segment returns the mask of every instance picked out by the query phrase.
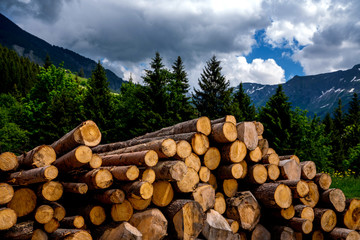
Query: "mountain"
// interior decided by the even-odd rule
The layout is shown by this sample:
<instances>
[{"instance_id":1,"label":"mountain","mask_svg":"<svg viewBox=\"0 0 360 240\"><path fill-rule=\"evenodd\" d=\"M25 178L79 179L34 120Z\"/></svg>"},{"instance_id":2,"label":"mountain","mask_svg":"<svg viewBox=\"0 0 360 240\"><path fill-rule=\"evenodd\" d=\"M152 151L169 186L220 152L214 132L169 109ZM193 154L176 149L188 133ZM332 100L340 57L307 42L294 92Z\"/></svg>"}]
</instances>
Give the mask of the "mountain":
<instances>
[{"instance_id":1,"label":"mountain","mask_svg":"<svg viewBox=\"0 0 360 240\"><path fill-rule=\"evenodd\" d=\"M87 79L91 76L91 72L95 69L96 65L95 61L80 55L70 50L60 47L52 45L41 39L23 30L10 20L0 13L0 44L16 51L20 56L24 56L37 63L43 65L47 54L49 55L53 64L57 66L63 62L65 68L79 73L82 68ZM118 90L125 81L110 70L106 69L106 73L109 83L109 87L113 90Z\"/></svg>"},{"instance_id":2,"label":"mountain","mask_svg":"<svg viewBox=\"0 0 360 240\"><path fill-rule=\"evenodd\" d=\"M338 99L341 98L344 110L347 110L348 104L352 97L354 92L359 93L360 89L360 63L352 68L347 70L315 75L303 76L295 76L290 80L283 84L283 88L293 107L299 107L302 109L307 109L311 115L316 114L321 117L325 116L327 112L332 112L337 106ZM264 106L268 100L275 92L277 85L264 85L252 83L243 83L244 90L251 98L257 107Z\"/></svg>"}]
</instances>

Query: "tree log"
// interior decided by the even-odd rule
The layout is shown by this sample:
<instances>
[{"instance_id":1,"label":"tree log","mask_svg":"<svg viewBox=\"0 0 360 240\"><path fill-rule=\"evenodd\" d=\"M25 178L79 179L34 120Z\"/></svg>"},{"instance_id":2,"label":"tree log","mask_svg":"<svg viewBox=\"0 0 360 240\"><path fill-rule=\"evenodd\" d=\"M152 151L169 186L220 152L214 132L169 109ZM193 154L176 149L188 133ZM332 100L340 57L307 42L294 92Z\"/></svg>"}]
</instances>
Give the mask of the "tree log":
<instances>
[{"instance_id":1,"label":"tree log","mask_svg":"<svg viewBox=\"0 0 360 240\"><path fill-rule=\"evenodd\" d=\"M14 195L14 190L12 186L6 183L0 183L0 205L1 205L9 203L12 199Z\"/></svg>"},{"instance_id":2,"label":"tree log","mask_svg":"<svg viewBox=\"0 0 360 240\"><path fill-rule=\"evenodd\" d=\"M210 173L210 177L208 183L209 184L216 190L217 190L217 181L216 176L212 173Z\"/></svg>"},{"instance_id":3,"label":"tree log","mask_svg":"<svg viewBox=\"0 0 360 240\"><path fill-rule=\"evenodd\" d=\"M46 183L39 186L38 189L37 195L41 197L43 199L49 201L56 201L60 199L63 194L63 187L61 183L53 181L50 181Z\"/></svg>"},{"instance_id":4,"label":"tree log","mask_svg":"<svg viewBox=\"0 0 360 240\"><path fill-rule=\"evenodd\" d=\"M11 152L5 152L0 154L0 170L5 172L8 171L13 171L17 169L19 164L18 161L18 160L15 154Z\"/></svg>"},{"instance_id":5,"label":"tree log","mask_svg":"<svg viewBox=\"0 0 360 240\"><path fill-rule=\"evenodd\" d=\"M302 161L304 162L300 162L301 171L301 175L302 179L308 180L312 180L315 177L316 173L316 166L314 162L312 161Z\"/></svg>"},{"instance_id":6,"label":"tree log","mask_svg":"<svg viewBox=\"0 0 360 240\"><path fill-rule=\"evenodd\" d=\"M268 172L265 166L261 164L255 164L248 169L247 180L252 183L255 184L261 184L265 183L268 177Z\"/></svg>"},{"instance_id":7,"label":"tree log","mask_svg":"<svg viewBox=\"0 0 360 240\"><path fill-rule=\"evenodd\" d=\"M235 196L235 195L238 190L238 183L236 179L225 179L223 182L222 186L224 194L228 197L232 197Z\"/></svg>"},{"instance_id":8,"label":"tree log","mask_svg":"<svg viewBox=\"0 0 360 240\"><path fill-rule=\"evenodd\" d=\"M300 218L306 219L310 221L314 221L314 212L313 208L310 207L305 205L295 205L294 207L295 211L295 215Z\"/></svg>"},{"instance_id":9,"label":"tree log","mask_svg":"<svg viewBox=\"0 0 360 240\"><path fill-rule=\"evenodd\" d=\"M19 165L23 167L30 168L42 167L50 165L56 160L56 154L54 150L51 146L45 145L41 145L28 152L18 156L18 161Z\"/></svg>"},{"instance_id":10,"label":"tree log","mask_svg":"<svg viewBox=\"0 0 360 240\"><path fill-rule=\"evenodd\" d=\"M37 200L36 193L35 195L34 191L28 188L20 188L14 192L14 195L12 199L7 205L7 207L14 210L16 214L17 217L22 217L27 215L33 211L35 209Z\"/></svg>"},{"instance_id":11,"label":"tree log","mask_svg":"<svg viewBox=\"0 0 360 240\"><path fill-rule=\"evenodd\" d=\"M314 207L315 207L319 200L319 193L317 185L313 182L308 182L309 190L309 194L304 197L300 198L300 200L303 204L313 208Z\"/></svg>"},{"instance_id":12,"label":"tree log","mask_svg":"<svg viewBox=\"0 0 360 240\"><path fill-rule=\"evenodd\" d=\"M269 148L269 144L267 139L259 139L258 142L258 146L260 149L262 153L262 158L266 155L267 155Z\"/></svg>"},{"instance_id":13,"label":"tree log","mask_svg":"<svg viewBox=\"0 0 360 240\"><path fill-rule=\"evenodd\" d=\"M235 164L227 165L223 165L218 168L217 171L217 178L220 179L232 179L230 178L238 179L242 177L243 173L243 167L241 164L237 163Z\"/></svg>"},{"instance_id":14,"label":"tree log","mask_svg":"<svg viewBox=\"0 0 360 240\"><path fill-rule=\"evenodd\" d=\"M279 166L282 178L288 180L300 180L301 174L301 168L299 164L293 159L288 159L290 160L284 160L279 162Z\"/></svg>"},{"instance_id":15,"label":"tree log","mask_svg":"<svg viewBox=\"0 0 360 240\"><path fill-rule=\"evenodd\" d=\"M318 186L321 190L328 190L332 182L331 177L329 174L325 173L319 173L315 175L314 181Z\"/></svg>"},{"instance_id":16,"label":"tree log","mask_svg":"<svg viewBox=\"0 0 360 240\"><path fill-rule=\"evenodd\" d=\"M262 163L269 164L273 164L278 166L280 162L279 157L276 153L270 153L272 154L267 154L263 156L262 161Z\"/></svg>"},{"instance_id":17,"label":"tree log","mask_svg":"<svg viewBox=\"0 0 360 240\"><path fill-rule=\"evenodd\" d=\"M10 174L8 179L7 182L8 182L15 185L27 185L36 183L40 183L50 181L54 179L58 176L58 169L54 166L50 165L50 166L41 167L28 170L24 170L19 172L17 172Z\"/></svg>"},{"instance_id":18,"label":"tree log","mask_svg":"<svg viewBox=\"0 0 360 240\"><path fill-rule=\"evenodd\" d=\"M215 199L214 210L220 213L220 214L224 214L226 210L226 203L225 198L223 194L219 192L218 191L215 195Z\"/></svg>"},{"instance_id":19,"label":"tree log","mask_svg":"<svg viewBox=\"0 0 360 240\"><path fill-rule=\"evenodd\" d=\"M199 182L200 181L198 173L193 169L189 167L185 175L182 180L176 182L175 189L178 191L186 193L188 192L192 192L196 187L196 186Z\"/></svg>"},{"instance_id":20,"label":"tree log","mask_svg":"<svg viewBox=\"0 0 360 240\"><path fill-rule=\"evenodd\" d=\"M102 167L102 169L106 169L109 170L114 178L119 181L132 181L136 180L139 176L139 170L136 166L132 165L128 165L130 166L116 166Z\"/></svg>"},{"instance_id":21,"label":"tree log","mask_svg":"<svg viewBox=\"0 0 360 240\"><path fill-rule=\"evenodd\" d=\"M55 151L58 156L60 156L68 152L76 147L80 145L85 145L91 147L93 147L99 144L101 140L101 133L99 129L93 121L89 120L84 122L83 122L78 126L68 133L66 134L58 140L54 142L51 146Z\"/></svg>"},{"instance_id":22,"label":"tree log","mask_svg":"<svg viewBox=\"0 0 360 240\"><path fill-rule=\"evenodd\" d=\"M311 221L310 220L296 217L293 218L289 220L288 221L289 226L296 231L301 232L305 234L307 234L311 232L313 228L313 225Z\"/></svg>"},{"instance_id":23,"label":"tree log","mask_svg":"<svg viewBox=\"0 0 360 240\"><path fill-rule=\"evenodd\" d=\"M66 192L80 194L86 194L88 190L88 185L85 183L77 183L64 182L60 183L63 185L63 191Z\"/></svg>"},{"instance_id":24,"label":"tree log","mask_svg":"<svg viewBox=\"0 0 360 240\"><path fill-rule=\"evenodd\" d=\"M273 181L275 181L279 178L280 174L280 170L278 166L274 164L264 164L265 168L266 167L268 175L268 180Z\"/></svg>"},{"instance_id":25,"label":"tree log","mask_svg":"<svg viewBox=\"0 0 360 240\"><path fill-rule=\"evenodd\" d=\"M315 240L324 240L325 238L323 232L320 230L314 230L312 234L304 235L304 239Z\"/></svg>"},{"instance_id":26,"label":"tree log","mask_svg":"<svg viewBox=\"0 0 360 240\"><path fill-rule=\"evenodd\" d=\"M201 166L199 171L198 173L200 181L206 183L209 181L211 172L207 167L203 166Z\"/></svg>"},{"instance_id":27,"label":"tree log","mask_svg":"<svg viewBox=\"0 0 360 240\"><path fill-rule=\"evenodd\" d=\"M31 239L33 235L34 231L34 221L25 221L27 222L23 222L15 224L15 225L6 231L0 231L0 238L3 239L25 240Z\"/></svg>"},{"instance_id":28,"label":"tree log","mask_svg":"<svg viewBox=\"0 0 360 240\"><path fill-rule=\"evenodd\" d=\"M80 182L86 183L87 184L89 189L103 189L108 188L112 185L113 181L113 177L110 171L106 169L102 169L101 168L97 169L94 169L90 171L83 175L75 176L75 179Z\"/></svg>"},{"instance_id":29,"label":"tree log","mask_svg":"<svg viewBox=\"0 0 360 240\"><path fill-rule=\"evenodd\" d=\"M154 191L153 192L152 201L156 206L160 207L164 207L170 204L170 203L173 199L174 195L174 192L171 184L167 181L158 181L153 184Z\"/></svg>"},{"instance_id":30,"label":"tree log","mask_svg":"<svg viewBox=\"0 0 360 240\"><path fill-rule=\"evenodd\" d=\"M60 224L58 220L54 218L52 218L49 222L45 223L43 227L45 231L45 232L49 233L53 233L55 231L59 228Z\"/></svg>"},{"instance_id":31,"label":"tree log","mask_svg":"<svg viewBox=\"0 0 360 240\"><path fill-rule=\"evenodd\" d=\"M226 220L228 223L233 233L237 233L239 230L240 226L238 221L231 219L226 219Z\"/></svg>"},{"instance_id":32,"label":"tree log","mask_svg":"<svg viewBox=\"0 0 360 240\"><path fill-rule=\"evenodd\" d=\"M92 153L92 157L89 163L88 162L88 167L92 169L94 169L98 168L102 166L102 159L99 155L94 153L93 155Z\"/></svg>"},{"instance_id":33,"label":"tree log","mask_svg":"<svg viewBox=\"0 0 360 240\"><path fill-rule=\"evenodd\" d=\"M257 147L253 150L249 151L248 156L247 154L246 159L250 162L255 163L259 162L262 158L262 153L259 147Z\"/></svg>"},{"instance_id":34,"label":"tree log","mask_svg":"<svg viewBox=\"0 0 360 240\"><path fill-rule=\"evenodd\" d=\"M215 202L215 190L208 184L199 184L199 185L192 193L192 197L196 202L200 203L201 206L204 212L205 212L211 208L214 208Z\"/></svg>"},{"instance_id":35,"label":"tree log","mask_svg":"<svg viewBox=\"0 0 360 240\"><path fill-rule=\"evenodd\" d=\"M199 156L194 153L192 153L186 158L182 160L186 163L185 164L188 168L192 168L193 169L197 172L199 172L199 171L201 167L201 162Z\"/></svg>"},{"instance_id":36,"label":"tree log","mask_svg":"<svg viewBox=\"0 0 360 240\"><path fill-rule=\"evenodd\" d=\"M151 209L141 212L135 213L130 220L129 223L138 229L142 234L144 239L152 240L156 240L161 239L167 235L167 227L168 223L166 219L159 209Z\"/></svg>"},{"instance_id":37,"label":"tree log","mask_svg":"<svg viewBox=\"0 0 360 240\"><path fill-rule=\"evenodd\" d=\"M102 191L98 191L93 194L92 197L93 198L102 203L107 204L117 204L122 203L125 199L125 192L119 189L107 189L109 190Z\"/></svg>"},{"instance_id":38,"label":"tree log","mask_svg":"<svg viewBox=\"0 0 360 240\"><path fill-rule=\"evenodd\" d=\"M358 199L349 199L351 200L347 201L347 208L343 215L342 214L341 220L346 227L352 230L360 230L360 200Z\"/></svg>"},{"instance_id":39,"label":"tree log","mask_svg":"<svg viewBox=\"0 0 360 240\"><path fill-rule=\"evenodd\" d=\"M232 115L226 115L225 117L213 120L211 120L211 124L213 125L218 123L229 122L234 123L232 124L236 125L236 118Z\"/></svg>"},{"instance_id":40,"label":"tree log","mask_svg":"<svg viewBox=\"0 0 360 240\"><path fill-rule=\"evenodd\" d=\"M102 224L105 221L106 217L105 209L102 206L98 205L89 204L89 205L79 207L79 208L74 209L70 209L69 212L74 213L72 214L80 215L84 217L86 223L90 223L96 226L98 226Z\"/></svg>"},{"instance_id":41,"label":"tree log","mask_svg":"<svg viewBox=\"0 0 360 240\"><path fill-rule=\"evenodd\" d=\"M300 164L300 159L295 155L285 155L283 156L279 156L280 161L286 160L293 159L299 164Z\"/></svg>"},{"instance_id":42,"label":"tree log","mask_svg":"<svg viewBox=\"0 0 360 240\"><path fill-rule=\"evenodd\" d=\"M152 150L145 150L147 151L135 152L118 154L110 155L100 155L102 158L102 162L103 160L102 166L123 166L132 165L141 166L146 165L144 166L152 167L156 165L158 161L158 156L156 152Z\"/></svg>"},{"instance_id":43,"label":"tree log","mask_svg":"<svg viewBox=\"0 0 360 240\"><path fill-rule=\"evenodd\" d=\"M41 229L35 229L33 232L31 240L48 240L48 236L46 232L45 232Z\"/></svg>"},{"instance_id":44,"label":"tree log","mask_svg":"<svg viewBox=\"0 0 360 240\"><path fill-rule=\"evenodd\" d=\"M262 135L264 131L264 127L262 123L257 121L252 122L255 124L256 130L258 134L258 136L261 136Z\"/></svg>"},{"instance_id":45,"label":"tree log","mask_svg":"<svg viewBox=\"0 0 360 240\"><path fill-rule=\"evenodd\" d=\"M59 158L53 163L59 170L63 171L67 171L72 170L76 168L78 168L90 162L92 158L92 152L90 148L86 146L82 145L84 146L80 146L73 150L65 154Z\"/></svg>"},{"instance_id":46,"label":"tree log","mask_svg":"<svg viewBox=\"0 0 360 240\"><path fill-rule=\"evenodd\" d=\"M336 215L334 211L330 209L314 208L314 224L322 230L326 232L330 232L331 231L335 228L337 221Z\"/></svg>"},{"instance_id":47,"label":"tree log","mask_svg":"<svg viewBox=\"0 0 360 240\"><path fill-rule=\"evenodd\" d=\"M255 149L258 145L258 134L254 123L252 122L241 122L236 125L238 134L238 139L243 142L244 142L246 146L249 151L255 150Z\"/></svg>"},{"instance_id":48,"label":"tree log","mask_svg":"<svg viewBox=\"0 0 360 240\"><path fill-rule=\"evenodd\" d=\"M156 179L156 175L154 170L151 168L140 168L141 181L146 181L150 183L154 183Z\"/></svg>"},{"instance_id":49,"label":"tree log","mask_svg":"<svg viewBox=\"0 0 360 240\"><path fill-rule=\"evenodd\" d=\"M291 191L289 187L283 184L277 183L265 183L255 188L252 192L258 201L259 201L265 206L271 208L287 208L291 206L292 202L292 196Z\"/></svg>"},{"instance_id":50,"label":"tree log","mask_svg":"<svg viewBox=\"0 0 360 240\"><path fill-rule=\"evenodd\" d=\"M192 149L190 143L184 140L180 140L176 142L176 153L174 157L176 159L184 159L191 155Z\"/></svg>"},{"instance_id":51,"label":"tree log","mask_svg":"<svg viewBox=\"0 0 360 240\"><path fill-rule=\"evenodd\" d=\"M269 231L262 225L261 224L257 224L257 225L251 234L251 240L271 240L271 235Z\"/></svg>"},{"instance_id":52,"label":"tree log","mask_svg":"<svg viewBox=\"0 0 360 240\"><path fill-rule=\"evenodd\" d=\"M13 209L9 208L0 208L0 230L5 230L9 229L15 225L17 220L17 215L15 211Z\"/></svg>"},{"instance_id":53,"label":"tree log","mask_svg":"<svg viewBox=\"0 0 360 240\"><path fill-rule=\"evenodd\" d=\"M212 209L210 209L206 214L206 218L203 227L202 231L202 235L207 239L216 240L230 240L233 235L232 231L228 223L224 217L216 211Z\"/></svg>"},{"instance_id":54,"label":"tree log","mask_svg":"<svg viewBox=\"0 0 360 240\"><path fill-rule=\"evenodd\" d=\"M113 204L111 208L111 214L112 220L117 222L122 221L129 221L130 219L133 215L133 208L131 204L128 200L124 200L122 203L118 204Z\"/></svg>"},{"instance_id":55,"label":"tree log","mask_svg":"<svg viewBox=\"0 0 360 240\"><path fill-rule=\"evenodd\" d=\"M77 215L73 216L65 217L60 223L61 227L67 229L72 229L76 228L79 229L84 227L85 223L85 221L83 217L79 215Z\"/></svg>"},{"instance_id":56,"label":"tree log","mask_svg":"<svg viewBox=\"0 0 360 240\"><path fill-rule=\"evenodd\" d=\"M127 222L123 222L121 223L112 223L102 226L98 227L92 231L92 235L95 235L95 239L100 240L122 239L137 240L142 240L142 233L129 223Z\"/></svg>"},{"instance_id":57,"label":"tree log","mask_svg":"<svg viewBox=\"0 0 360 240\"><path fill-rule=\"evenodd\" d=\"M219 150L215 147L210 147L206 152L204 156L203 157L203 161L204 165L210 169L210 170L214 170L219 166L221 159L221 155Z\"/></svg>"},{"instance_id":58,"label":"tree log","mask_svg":"<svg viewBox=\"0 0 360 240\"><path fill-rule=\"evenodd\" d=\"M91 237L90 233L85 230L79 229L57 229L57 230L50 234L50 239L57 240L92 240L92 235Z\"/></svg>"},{"instance_id":59,"label":"tree log","mask_svg":"<svg viewBox=\"0 0 360 240\"><path fill-rule=\"evenodd\" d=\"M223 145L222 149L221 150L221 157L222 161L224 161L228 163L237 163L243 161L247 153L247 149L244 143L238 140L234 141L234 142Z\"/></svg>"},{"instance_id":60,"label":"tree log","mask_svg":"<svg viewBox=\"0 0 360 240\"><path fill-rule=\"evenodd\" d=\"M54 216L54 210L51 206L47 205L40 205L35 211L35 219L38 223L43 224L44 224L50 221Z\"/></svg>"},{"instance_id":61,"label":"tree log","mask_svg":"<svg viewBox=\"0 0 360 240\"><path fill-rule=\"evenodd\" d=\"M154 169L156 175L156 179L161 180L165 180L180 181L183 179L187 172L187 167L183 161L163 161L165 162L160 162L155 166L153 167L153 171Z\"/></svg>"},{"instance_id":62,"label":"tree log","mask_svg":"<svg viewBox=\"0 0 360 240\"><path fill-rule=\"evenodd\" d=\"M64 207L58 203L56 202L48 202L49 203L46 203L52 207L54 211L54 215L53 217L59 221L63 220L66 214L66 211Z\"/></svg>"},{"instance_id":63,"label":"tree log","mask_svg":"<svg viewBox=\"0 0 360 240\"><path fill-rule=\"evenodd\" d=\"M278 240L297 240L295 236L294 230L292 228L285 226L271 226L271 231L273 239Z\"/></svg>"},{"instance_id":64,"label":"tree log","mask_svg":"<svg viewBox=\"0 0 360 240\"><path fill-rule=\"evenodd\" d=\"M223 122L221 123L217 123L212 125L212 131L210 137L212 140L218 143L225 143L234 142L237 138L237 132L236 125L230 122Z\"/></svg>"},{"instance_id":65,"label":"tree log","mask_svg":"<svg viewBox=\"0 0 360 240\"><path fill-rule=\"evenodd\" d=\"M126 195L132 197L137 198L141 198L145 200L151 198L153 194L153 185L148 182L147 182L138 181L134 182L122 185L123 190L128 194Z\"/></svg>"},{"instance_id":66,"label":"tree log","mask_svg":"<svg viewBox=\"0 0 360 240\"><path fill-rule=\"evenodd\" d=\"M327 190L321 194L321 203L324 204L325 207L329 207L334 209L338 212L343 212L345 209L346 204L345 203L346 199L344 193L339 189L333 188Z\"/></svg>"},{"instance_id":67,"label":"tree log","mask_svg":"<svg viewBox=\"0 0 360 240\"><path fill-rule=\"evenodd\" d=\"M149 199L145 199L130 197L127 198L127 199L131 204L133 208L134 209L140 211L144 210L151 204L152 200L151 198Z\"/></svg>"},{"instance_id":68,"label":"tree log","mask_svg":"<svg viewBox=\"0 0 360 240\"><path fill-rule=\"evenodd\" d=\"M309 185L306 181L302 180L283 180L277 182L282 183L286 185L290 188L292 192L293 198L301 198L306 197L309 193L310 189Z\"/></svg>"},{"instance_id":69,"label":"tree log","mask_svg":"<svg viewBox=\"0 0 360 240\"><path fill-rule=\"evenodd\" d=\"M357 232L356 231L344 228L335 228L329 233L329 237L332 239L337 240L359 240L360 238L360 234Z\"/></svg>"}]
</instances>

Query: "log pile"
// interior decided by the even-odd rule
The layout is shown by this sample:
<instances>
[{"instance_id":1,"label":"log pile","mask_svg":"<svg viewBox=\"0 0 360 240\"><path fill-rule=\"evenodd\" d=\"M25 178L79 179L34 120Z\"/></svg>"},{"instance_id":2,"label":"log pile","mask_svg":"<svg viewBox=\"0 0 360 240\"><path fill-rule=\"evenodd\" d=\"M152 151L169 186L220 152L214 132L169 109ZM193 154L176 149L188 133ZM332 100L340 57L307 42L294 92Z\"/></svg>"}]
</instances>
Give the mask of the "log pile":
<instances>
[{"instance_id":1,"label":"log pile","mask_svg":"<svg viewBox=\"0 0 360 240\"><path fill-rule=\"evenodd\" d=\"M0 154L0 239L200 239L227 239L231 240L256 239L360 239L360 199L345 199L342 190L331 188L331 177L325 173L317 173L314 162L301 160L294 155L279 156L268 141L262 137L265 127L259 122L237 122L232 115L212 121L206 117L190 120L126 141L100 145L101 132L93 121L85 121L53 144L40 146L20 156L7 152Z\"/></svg>"}]
</instances>

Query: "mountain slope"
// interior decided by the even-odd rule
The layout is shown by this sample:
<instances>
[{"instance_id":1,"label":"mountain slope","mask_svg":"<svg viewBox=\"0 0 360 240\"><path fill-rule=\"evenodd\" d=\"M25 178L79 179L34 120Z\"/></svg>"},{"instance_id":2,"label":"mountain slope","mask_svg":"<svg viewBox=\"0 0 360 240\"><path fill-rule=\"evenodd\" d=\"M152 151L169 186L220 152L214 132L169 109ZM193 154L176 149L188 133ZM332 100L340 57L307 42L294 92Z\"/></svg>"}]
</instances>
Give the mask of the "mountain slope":
<instances>
[{"instance_id":1,"label":"mountain slope","mask_svg":"<svg viewBox=\"0 0 360 240\"><path fill-rule=\"evenodd\" d=\"M283 88L293 107L299 107L302 109L307 109L311 115L316 114L322 118L328 112L332 112L337 105L338 99L341 98L344 109L347 109L348 104L352 97L354 92L359 93L360 89L360 64L348 70L307 76L296 76L287 82L283 84ZM250 83L243 83L244 90L251 98L257 107L264 106L269 98L274 94L277 87L277 85L265 85Z\"/></svg>"},{"instance_id":2,"label":"mountain slope","mask_svg":"<svg viewBox=\"0 0 360 240\"><path fill-rule=\"evenodd\" d=\"M85 77L90 77L92 70L94 70L96 66L96 62L90 59L80 55L70 50L55 46L54 46L39 38L23 30L10 20L0 13L0 44L16 51L20 56L24 56L37 63L43 65L45 59L47 54L50 56L52 62L57 66L64 61L64 68L71 70L73 72L79 72L81 68L84 70ZM124 80L120 78L110 70L106 69L106 72L110 88L114 90L118 90Z\"/></svg>"}]
</instances>

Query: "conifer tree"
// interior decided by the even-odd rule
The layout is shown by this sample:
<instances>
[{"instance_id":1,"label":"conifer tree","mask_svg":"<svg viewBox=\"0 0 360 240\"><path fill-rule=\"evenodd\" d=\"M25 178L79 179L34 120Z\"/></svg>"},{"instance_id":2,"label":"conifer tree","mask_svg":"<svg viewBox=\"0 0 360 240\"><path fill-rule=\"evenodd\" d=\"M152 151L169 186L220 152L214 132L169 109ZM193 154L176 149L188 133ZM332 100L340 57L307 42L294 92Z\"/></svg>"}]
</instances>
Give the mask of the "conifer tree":
<instances>
[{"instance_id":1,"label":"conifer tree","mask_svg":"<svg viewBox=\"0 0 360 240\"><path fill-rule=\"evenodd\" d=\"M338 105L335 109L333 113L334 118L333 121L334 125L334 129L331 141L332 143L332 148L333 146L332 153L331 162L334 168L339 169L339 170L343 169L342 163L345 159L345 155L344 136L344 129L345 127L343 110L342 101L340 97L338 101Z\"/></svg>"},{"instance_id":2,"label":"conifer tree","mask_svg":"<svg viewBox=\"0 0 360 240\"><path fill-rule=\"evenodd\" d=\"M46 69L48 69L52 64L52 62L49 55L48 54L47 52L44 65L45 70Z\"/></svg>"},{"instance_id":3,"label":"conifer tree","mask_svg":"<svg viewBox=\"0 0 360 240\"><path fill-rule=\"evenodd\" d=\"M239 86L239 90L234 94L234 98L233 100L234 104L233 106L235 109L233 111L237 121L246 121L244 120L250 121L255 120L256 109L255 108L254 104L252 104L251 98L245 92L242 83L240 83Z\"/></svg>"},{"instance_id":4,"label":"conifer tree","mask_svg":"<svg viewBox=\"0 0 360 240\"><path fill-rule=\"evenodd\" d=\"M349 107L348 112L345 117L346 126L347 125L356 124L360 124L360 101L358 97L357 93L354 93L352 98L350 102L349 103Z\"/></svg>"},{"instance_id":5,"label":"conifer tree","mask_svg":"<svg viewBox=\"0 0 360 240\"><path fill-rule=\"evenodd\" d=\"M195 93L193 96L193 101L200 115L207 116L212 119L218 118L222 117L230 112L232 88L229 87L229 83L221 73L222 67L220 66L220 62L215 55L207 62L199 80L198 81L200 88L200 90L194 89Z\"/></svg>"}]
</instances>

